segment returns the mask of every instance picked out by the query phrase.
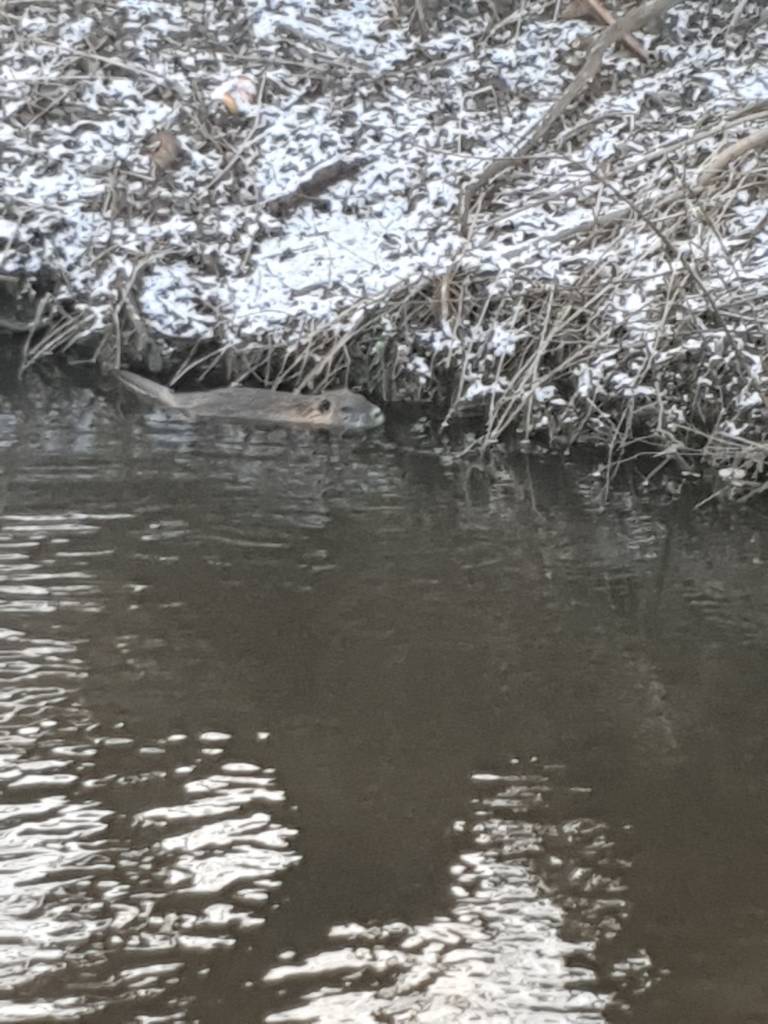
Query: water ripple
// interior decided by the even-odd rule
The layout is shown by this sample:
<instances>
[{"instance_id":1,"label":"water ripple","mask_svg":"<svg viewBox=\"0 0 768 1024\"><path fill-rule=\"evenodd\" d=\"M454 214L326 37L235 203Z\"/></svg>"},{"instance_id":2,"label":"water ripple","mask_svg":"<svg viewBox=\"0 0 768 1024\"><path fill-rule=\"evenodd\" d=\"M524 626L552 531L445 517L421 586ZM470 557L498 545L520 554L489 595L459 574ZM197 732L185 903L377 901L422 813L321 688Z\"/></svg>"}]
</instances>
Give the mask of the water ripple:
<instances>
[{"instance_id":1,"label":"water ripple","mask_svg":"<svg viewBox=\"0 0 768 1024\"><path fill-rule=\"evenodd\" d=\"M546 805L553 800L579 805L579 791L565 791L543 771L518 769L505 774L479 773L473 777L478 793L470 818L454 823L455 835L471 840L451 868L452 912L416 926L395 922L372 927L355 924L332 927L327 936L331 948L302 959L274 965L264 976L264 985L279 986L296 1005L269 1014L267 1024L295 1024L308 1020L331 1024L376 1024L382 1020L442 1024L469 1022L481 1024L589 1024L603 1019L607 1005L631 984L635 991L647 985L651 965L644 954L614 966L608 976L598 973L596 948L618 934L630 910L616 877L621 871L611 842L602 823L576 818L564 823L547 820Z\"/></svg>"}]
</instances>

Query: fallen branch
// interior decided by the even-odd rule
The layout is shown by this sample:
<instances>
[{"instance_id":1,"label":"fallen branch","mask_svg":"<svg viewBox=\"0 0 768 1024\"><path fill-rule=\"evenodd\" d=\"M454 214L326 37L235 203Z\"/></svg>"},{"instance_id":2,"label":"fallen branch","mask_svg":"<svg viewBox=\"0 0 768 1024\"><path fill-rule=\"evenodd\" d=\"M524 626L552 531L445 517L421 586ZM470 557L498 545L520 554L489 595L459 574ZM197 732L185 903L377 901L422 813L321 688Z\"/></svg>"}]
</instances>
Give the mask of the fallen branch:
<instances>
[{"instance_id":1,"label":"fallen branch","mask_svg":"<svg viewBox=\"0 0 768 1024\"><path fill-rule=\"evenodd\" d=\"M303 45L311 56L322 61L341 64L347 70L351 70L369 76L371 72L367 64L361 61L354 50L328 38L327 35L319 35L286 21L277 21L274 26L276 33L293 40Z\"/></svg>"},{"instance_id":2,"label":"fallen branch","mask_svg":"<svg viewBox=\"0 0 768 1024\"><path fill-rule=\"evenodd\" d=\"M764 127L755 131L749 135L730 144L708 158L702 166L696 181L696 187L702 188L709 184L711 180L733 162L746 153L759 150L768 145L768 128Z\"/></svg>"},{"instance_id":3,"label":"fallen branch","mask_svg":"<svg viewBox=\"0 0 768 1024\"><path fill-rule=\"evenodd\" d=\"M294 191L269 201L265 205L266 212L273 216L280 217L290 216L301 205L315 201L325 192L340 182L354 177L370 160L364 157L358 157L351 160L337 160L317 170L300 184Z\"/></svg>"},{"instance_id":4,"label":"fallen branch","mask_svg":"<svg viewBox=\"0 0 768 1024\"><path fill-rule=\"evenodd\" d=\"M467 188L467 197L471 199L488 183L515 165L519 157L527 155L546 139L554 125L573 102L586 90L601 68L604 54L611 47L626 33L634 31L650 20L664 15L679 0L647 0L637 8L618 19L601 33L590 50L583 66L559 99L553 104L538 124L524 141L513 156L492 161Z\"/></svg>"},{"instance_id":5,"label":"fallen branch","mask_svg":"<svg viewBox=\"0 0 768 1024\"><path fill-rule=\"evenodd\" d=\"M625 33L634 31L651 19L662 16L679 0L647 0L642 5L617 20L600 34L588 54L584 64L571 84L554 104L518 150L516 156L527 154L546 138L555 123L565 111L587 88L600 70L605 52L615 44Z\"/></svg>"},{"instance_id":6,"label":"fallen branch","mask_svg":"<svg viewBox=\"0 0 768 1024\"><path fill-rule=\"evenodd\" d=\"M0 315L0 331L11 334L18 334L30 331L30 323L18 320L11 317L5 317Z\"/></svg>"},{"instance_id":7,"label":"fallen branch","mask_svg":"<svg viewBox=\"0 0 768 1024\"><path fill-rule=\"evenodd\" d=\"M609 26L613 25L617 19L599 0L576 0L560 15L560 20L566 20L593 16L593 20L598 20ZM625 33L621 40L624 46L645 62L649 61L649 54L632 33Z\"/></svg>"},{"instance_id":8,"label":"fallen branch","mask_svg":"<svg viewBox=\"0 0 768 1024\"><path fill-rule=\"evenodd\" d=\"M637 197L636 202L638 208L661 205L667 206L682 199L687 195L694 194L708 186L716 176L728 166L747 152L758 151L768 146L768 127L763 127L710 155L701 166L696 181L691 189L677 188L662 195L658 191ZM610 209L599 215L567 228L548 238L550 243L567 241L584 233L613 226L632 214L632 207L625 205L619 208Z\"/></svg>"}]
</instances>

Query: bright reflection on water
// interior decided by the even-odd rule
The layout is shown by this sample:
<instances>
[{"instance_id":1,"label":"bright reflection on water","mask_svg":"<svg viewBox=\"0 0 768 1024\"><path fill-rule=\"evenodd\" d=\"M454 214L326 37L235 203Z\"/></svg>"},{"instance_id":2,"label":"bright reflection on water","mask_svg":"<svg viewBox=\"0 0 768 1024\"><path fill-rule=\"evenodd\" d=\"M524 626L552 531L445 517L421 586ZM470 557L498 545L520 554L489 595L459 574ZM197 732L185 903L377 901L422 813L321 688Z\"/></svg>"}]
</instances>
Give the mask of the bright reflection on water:
<instances>
[{"instance_id":1,"label":"bright reflection on water","mask_svg":"<svg viewBox=\"0 0 768 1024\"><path fill-rule=\"evenodd\" d=\"M520 463L491 475L445 464L413 430L354 440L199 425L134 411L53 375L16 384L9 363L0 366L0 1021L418 1024L568 1024L623 1020L662 1024L767 1021L764 966L768 949L768 852L765 533L760 512L688 514L683 506L624 497L599 514L585 470L560 459Z\"/></svg>"}]
</instances>

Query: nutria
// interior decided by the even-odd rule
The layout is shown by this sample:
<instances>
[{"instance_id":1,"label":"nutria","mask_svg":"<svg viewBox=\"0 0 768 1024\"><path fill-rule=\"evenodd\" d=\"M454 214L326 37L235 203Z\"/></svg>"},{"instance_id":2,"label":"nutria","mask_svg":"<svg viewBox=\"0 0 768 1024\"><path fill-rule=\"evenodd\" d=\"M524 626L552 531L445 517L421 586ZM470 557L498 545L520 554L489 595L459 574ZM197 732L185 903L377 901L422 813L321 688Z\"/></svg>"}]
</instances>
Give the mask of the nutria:
<instances>
[{"instance_id":1,"label":"nutria","mask_svg":"<svg viewBox=\"0 0 768 1024\"><path fill-rule=\"evenodd\" d=\"M310 427L346 431L368 430L380 426L384 421L384 413L362 396L347 389L330 390L316 395L282 392L237 385L204 391L176 392L163 385L126 370L120 370L116 373L120 382L134 392L165 407L174 409L191 416L247 421L257 425L274 426Z\"/></svg>"}]
</instances>

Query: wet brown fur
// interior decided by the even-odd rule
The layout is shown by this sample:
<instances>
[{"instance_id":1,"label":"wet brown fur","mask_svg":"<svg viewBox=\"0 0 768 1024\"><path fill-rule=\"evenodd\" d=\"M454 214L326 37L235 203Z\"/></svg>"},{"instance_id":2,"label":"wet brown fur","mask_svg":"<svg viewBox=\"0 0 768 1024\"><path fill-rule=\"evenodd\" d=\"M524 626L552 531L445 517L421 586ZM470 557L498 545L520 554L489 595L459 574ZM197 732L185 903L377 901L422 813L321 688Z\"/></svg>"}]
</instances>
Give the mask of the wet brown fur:
<instances>
[{"instance_id":1,"label":"wet brown fur","mask_svg":"<svg viewBox=\"0 0 768 1024\"><path fill-rule=\"evenodd\" d=\"M346 389L331 390L315 395L308 395L240 386L235 386L195 392L176 392L158 383L126 370L117 372L118 380L133 392L164 407L177 410L189 416L245 421L264 426L278 425L347 431L372 429L382 424L384 418L381 410L359 394Z\"/></svg>"}]
</instances>

